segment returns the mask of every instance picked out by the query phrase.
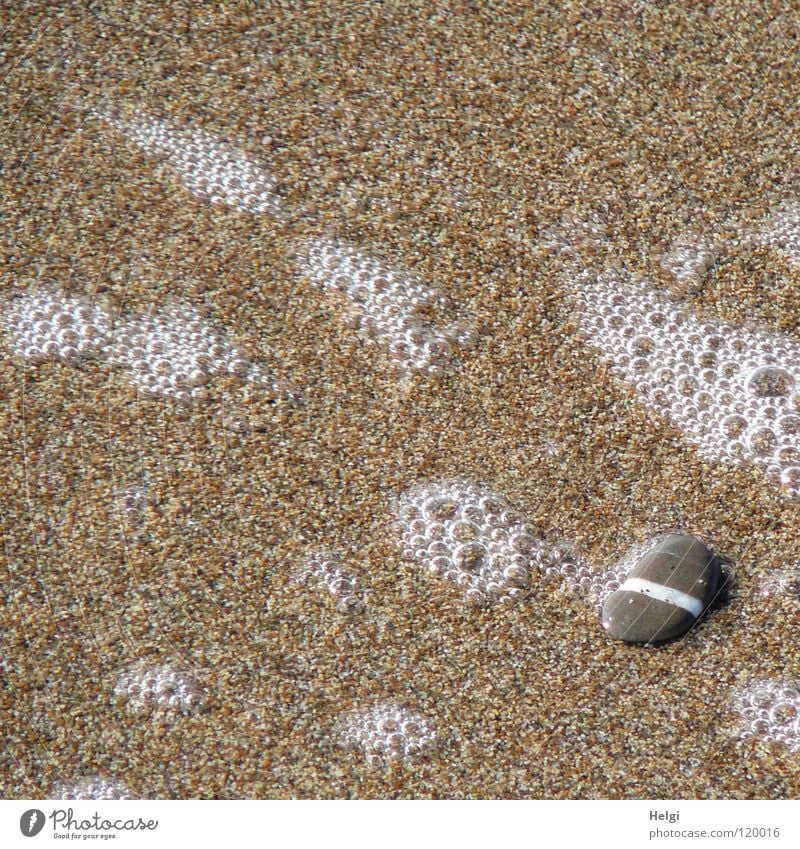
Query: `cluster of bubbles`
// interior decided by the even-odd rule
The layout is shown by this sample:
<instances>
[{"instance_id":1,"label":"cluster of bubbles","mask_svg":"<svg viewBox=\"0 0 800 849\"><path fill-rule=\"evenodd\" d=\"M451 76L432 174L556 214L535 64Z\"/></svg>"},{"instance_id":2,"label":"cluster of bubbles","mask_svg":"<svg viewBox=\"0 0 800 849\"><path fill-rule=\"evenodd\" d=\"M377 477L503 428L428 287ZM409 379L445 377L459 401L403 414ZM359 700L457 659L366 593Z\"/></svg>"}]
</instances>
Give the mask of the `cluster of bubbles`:
<instances>
[{"instance_id":1,"label":"cluster of bubbles","mask_svg":"<svg viewBox=\"0 0 800 849\"><path fill-rule=\"evenodd\" d=\"M349 573L339 559L318 551L310 557L299 578L303 582L314 582L323 587L331 596L339 610L345 612L354 612L360 609L361 603L357 593L357 578Z\"/></svg>"},{"instance_id":2,"label":"cluster of bubbles","mask_svg":"<svg viewBox=\"0 0 800 849\"><path fill-rule=\"evenodd\" d=\"M563 587L568 590L583 592L591 603L601 608L608 597L621 587L629 573L644 553L650 549L652 542L636 546L627 553L622 560L603 571L598 572L590 562L564 553L560 555L561 559L556 575L564 581Z\"/></svg>"},{"instance_id":3,"label":"cluster of bubbles","mask_svg":"<svg viewBox=\"0 0 800 849\"><path fill-rule=\"evenodd\" d=\"M778 596L783 596L800 597L800 568L792 568L769 576L761 585L761 593L762 597L767 598Z\"/></svg>"},{"instance_id":4,"label":"cluster of bubbles","mask_svg":"<svg viewBox=\"0 0 800 849\"><path fill-rule=\"evenodd\" d=\"M280 203L275 191L277 180L250 159L231 149L205 130L180 131L170 127L167 123L145 116L124 120L96 110L94 116L107 122L147 154L166 156L172 167L190 192L213 203L227 206L240 211L269 214L275 216L280 215Z\"/></svg>"},{"instance_id":5,"label":"cluster of bubbles","mask_svg":"<svg viewBox=\"0 0 800 849\"><path fill-rule=\"evenodd\" d=\"M129 800L135 798L127 786L118 781L100 776L91 776L76 781L68 782L62 782L56 785L53 791L52 799L61 800L95 800L100 801Z\"/></svg>"},{"instance_id":6,"label":"cluster of bubbles","mask_svg":"<svg viewBox=\"0 0 800 849\"><path fill-rule=\"evenodd\" d=\"M38 292L24 295L10 301L2 318L2 324L9 339L9 346L14 355L33 363L56 359L73 363L83 358L104 353L110 343L112 322L109 314L97 305L81 297L66 296L54 291L42 290Z\"/></svg>"},{"instance_id":7,"label":"cluster of bubbles","mask_svg":"<svg viewBox=\"0 0 800 849\"><path fill-rule=\"evenodd\" d=\"M602 579L593 574L588 564L559 546L551 547L535 536L504 497L479 484L463 479L429 482L413 488L401 496L397 508L399 520L398 526L405 556L418 562L430 572L461 587L469 604L480 605L497 602L508 605L521 597L530 582L532 572L537 571L548 577L559 577L588 590L602 591Z\"/></svg>"},{"instance_id":8,"label":"cluster of bubbles","mask_svg":"<svg viewBox=\"0 0 800 849\"><path fill-rule=\"evenodd\" d=\"M87 356L109 357L112 363L125 369L133 386L142 394L169 398L184 403L200 397L211 377L223 373L278 394L278 388L261 369L254 365L235 347L227 343L192 306L173 303L152 314L119 321L115 326L110 312L85 300L53 291L42 291L24 295L9 301L1 321L12 353L32 363L54 358L73 363Z\"/></svg>"},{"instance_id":9,"label":"cluster of bubbles","mask_svg":"<svg viewBox=\"0 0 800 849\"><path fill-rule=\"evenodd\" d=\"M716 252L714 244L707 238L686 234L675 242L667 253L662 256L660 264L662 269L674 278L680 289L688 292L698 288L716 258Z\"/></svg>"},{"instance_id":10,"label":"cluster of bubbles","mask_svg":"<svg viewBox=\"0 0 800 849\"><path fill-rule=\"evenodd\" d=\"M125 705L129 711L136 713L160 709L168 709L187 713L200 710L204 707L205 699L202 689L193 677L180 669L169 665L146 666L138 665L120 675L114 688L115 699Z\"/></svg>"},{"instance_id":11,"label":"cluster of bubbles","mask_svg":"<svg viewBox=\"0 0 800 849\"><path fill-rule=\"evenodd\" d=\"M645 287L621 284L617 276L602 276L581 288L582 325L590 343L599 349L621 377L632 385L648 405L678 425L704 456L733 463L752 461L766 468L792 498L800 496L800 345L783 335L703 320Z\"/></svg>"},{"instance_id":12,"label":"cluster of bubbles","mask_svg":"<svg viewBox=\"0 0 800 849\"><path fill-rule=\"evenodd\" d=\"M386 267L378 261L351 247L327 240L314 240L298 247L304 273L322 289L342 292L348 299L354 324L363 328L371 339L386 350L400 372L439 375L455 348L469 344L474 336L472 330L458 321L440 329L432 324L432 316L446 304L443 298L413 275ZM249 159L234 151L205 130L183 131L147 115L125 118L117 117L113 109L94 109L93 116L104 121L148 154L165 156L188 189L199 197L237 209L280 217L281 211L274 178Z\"/></svg>"},{"instance_id":13,"label":"cluster of bubbles","mask_svg":"<svg viewBox=\"0 0 800 849\"><path fill-rule=\"evenodd\" d=\"M444 364L457 348L469 344L473 335L468 327L456 322L443 330L434 328L427 317L446 305L444 299L415 276L385 266L378 261L351 247L327 240L308 241L299 251L302 271L311 281L325 290L340 292L347 298L355 325L363 328L371 339L386 350L393 361L401 371L436 375L442 372Z\"/></svg>"},{"instance_id":14,"label":"cluster of bubbles","mask_svg":"<svg viewBox=\"0 0 800 849\"><path fill-rule=\"evenodd\" d=\"M234 347L226 343L194 308L180 304L172 304L154 314L137 317L118 327L113 341L112 362L127 369L132 383L138 391L146 395L167 397L177 402L185 403L202 395L211 376L225 374L262 386L270 385L266 376Z\"/></svg>"},{"instance_id":15,"label":"cluster of bubbles","mask_svg":"<svg viewBox=\"0 0 800 849\"><path fill-rule=\"evenodd\" d=\"M353 713L346 718L341 734L344 745L348 748L363 751L369 763L423 758L431 754L437 743L437 732L433 724L423 717L396 705L380 705L374 708Z\"/></svg>"},{"instance_id":16,"label":"cluster of bubbles","mask_svg":"<svg viewBox=\"0 0 800 849\"><path fill-rule=\"evenodd\" d=\"M736 691L734 695L734 707L741 719L738 735L744 739L757 737L769 742L776 742L784 745L792 752L800 752L800 687L797 683L775 681L766 679L757 681L745 688Z\"/></svg>"}]
</instances>

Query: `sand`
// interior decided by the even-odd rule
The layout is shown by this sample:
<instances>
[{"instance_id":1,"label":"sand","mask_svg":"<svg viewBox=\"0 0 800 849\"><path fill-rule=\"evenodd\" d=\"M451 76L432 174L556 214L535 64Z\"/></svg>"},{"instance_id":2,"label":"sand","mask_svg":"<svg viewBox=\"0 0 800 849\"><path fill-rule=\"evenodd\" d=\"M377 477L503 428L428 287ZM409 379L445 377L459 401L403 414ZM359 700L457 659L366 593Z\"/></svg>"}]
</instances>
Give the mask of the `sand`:
<instances>
[{"instance_id":1,"label":"sand","mask_svg":"<svg viewBox=\"0 0 800 849\"><path fill-rule=\"evenodd\" d=\"M138 394L108 361L25 363L3 346L0 409L2 639L0 797L49 798L60 783L103 774L143 798L795 798L800 787L798 754L762 738L739 740L732 694L757 679L799 680L797 595L761 596L763 582L797 561L797 505L759 467L702 459L684 433L648 409L584 342L572 294L579 269L625 265L713 321L748 322L798 338L799 274L771 250L743 246L722 256L694 291L681 291L659 266L659 257L687 232L710 236L741 227L798 196L797 19L782 3L757 4L549 3L177 3L34 3L0 12L3 70L0 265L4 301L47 286L104 300L116 316L135 315L177 300L197 307L290 389L279 406L230 379L211 379L205 398L184 411ZM411 486L456 475L503 494L548 545L564 540L601 570L651 535L676 526L700 535L731 564L730 596L684 639L658 649L608 640L587 598L534 576L528 593L511 607L469 608L460 591L402 555L394 525L396 499ZM298 270L296 247L325 234L418 276L448 299L447 318L466 317L476 328L475 344L453 354L442 376L397 376L384 352L348 323L345 300L323 292ZM275 175L284 216L259 215L208 203L190 192L163 158L149 156L90 113L104 106L215 134ZM339 727L350 711L398 703L437 724L437 747L427 758L375 765L341 745ZM204 710L138 712L113 696L116 679L135 663L182 667L205 695ZM297 582L298 571L317 548L335 552L359 580L363 608L344 613L322 588ZM578 257L552 249L553 235L592 215L603 217L607 234Z\"/></svg>"}]
</instances>

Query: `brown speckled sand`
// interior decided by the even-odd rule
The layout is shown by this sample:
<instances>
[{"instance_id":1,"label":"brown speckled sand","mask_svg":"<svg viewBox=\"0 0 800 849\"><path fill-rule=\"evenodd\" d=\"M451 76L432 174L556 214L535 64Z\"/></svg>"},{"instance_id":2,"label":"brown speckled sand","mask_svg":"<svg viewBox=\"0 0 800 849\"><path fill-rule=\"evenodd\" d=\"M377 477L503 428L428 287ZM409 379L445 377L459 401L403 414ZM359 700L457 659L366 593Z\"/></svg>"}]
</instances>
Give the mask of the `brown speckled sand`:
<instances>
[{"instance_id":1,"label":"brown speckled sand","mask_svg":"<svg viewBox=\"0 0 800 849\"><path fill-rule=\"evenodd\" d=\"M773 251L745 246L722 255L696 291L681 291L659 267L659 257L687 231L712 235L754 220L800 193L798 20L785 3L376 2L198 3L162 2L1 4L0 253L3 299L46 285L107 298L117 314L134 315L175 300L207 308L209 319L294 391L280 408L231 381L212 379L207 399L184 413L139 396L107 362L25 364L3 347L0 368L0 610L0 797L47 797L59 783L103 774L150 798L403 797L647 798L794 798L800 789L800 755L762 739L737 740L732 692L756 679L800 680L797 595L762 600L759 589L770 575L798 562L797 505L757 467L702 460L682 432L648 410L583 342L570 293L577 267L623 264L714 320L754 323L799 338L800 278ZM698 534L724 556L734 574L729 598L684 640L654 650L610 641L585 597L534 577L529 595L511 608L468 609L459 590L403 558L392 525L395 498L417 482L464 475L506 495L547 543L566 540L600 569L613 565L633 544L673 526ZM476 343L453 356L443 377L400 381L381 350L348 325L342 303L301 276L291 246L324 233L422 277L477 327ZM193 196L160 158L148 156L89 113L101 105L210 131L259 162L278 179L284 219L231 210ZM376 768L341 746L336 730L347 711L395 702L437 723L440 745L427 760ZM206 710L136 715L112 698L117 677L139 661L182 664L206 690ZM334 550L358 577L366 601L360 613L340 612L326 592L295 580L310 550ZM547 247L564 216L603 215L609 236L577 262ZM122 493L146 481L146 504L126 511Z\"/></svg>"}]
</instances>

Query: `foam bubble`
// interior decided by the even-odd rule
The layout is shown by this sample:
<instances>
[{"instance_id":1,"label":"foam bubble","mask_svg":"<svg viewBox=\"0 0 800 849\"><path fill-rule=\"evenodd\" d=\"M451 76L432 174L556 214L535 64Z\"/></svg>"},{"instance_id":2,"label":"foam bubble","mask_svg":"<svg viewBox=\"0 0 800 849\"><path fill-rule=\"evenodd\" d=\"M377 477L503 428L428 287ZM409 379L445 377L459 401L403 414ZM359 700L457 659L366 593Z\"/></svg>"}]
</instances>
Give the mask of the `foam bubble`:
<instances>
[{"instance_id":1,"label":"foam bubble","mask_svg":"<svg viewBox=\"0 0 800 849\"><path fill-rule=\"evenodd\" d=\"M680 237L662 258L660 264L662 269L672 275L682 290L691 291L699 287L704 277L715 261L717 252L716 247L710 239L692 234L687 233Z\"/></svg>"},{"instance_id":2,"label":"foam bubble","mask_svg":"<svg viewBox=\"0 0 800 849\"><path fill-rule=\"evenodd\" d=\"M800 686L795 682L782 682L762 678L734 692L733 705L740 718L737 734L741 739L760 738L783 745L793 753L800 752Z\"/></svg>"},{"instance_id":3,"label":"foam bubble","mask_svg":"<svg viewBox=\"0 0 800 849\"><path fill-rule=\"evenodd\" d=\"M202 396L211 378L224 374L259 389L268 389L275 399L283 400L289 397L265 372L224 339L192 306L175 302L150 314L120 319L114 328L111 314L84 298L67 296L56 291L43 291L14 299L6 304L0 321L12 353L29 362L57 359L69 363L76 363L83 357L109 358L113 364L124 369L132 385L142 394L153 397L163 397L185 403Z\"/></svg>"},{"instance_id":4,"label":"foam bubble","mask_svg":"<svg viewBox=\"0 0 800 849\"><path fill-rule=\"evenodd\" d=\"M442 330L431 324L424 314L433 313L445 307L445 300L416 276L384 266L378 261L355 249L339 243L325 240L308 241L300 250L301 268L311 281L325 290L339 292L347 298L351 312L358 323L378 345L384 348L401 371L438 374L457 348L466 346L473 336L467 327L457 322Z\"/></svg>"},{"instance_id":5,"label":"foam bubble","mask_svg":"<svg viewBox=\"0 0 800 849\"><path fill-rule=\"evenodd\" d=\"M792 568L777 573L768 577L761 585L761 595L766 598L782 596L800 598L800 568Z\"/></svg>"},{"instance_id":6,"label":"foam bubble","mask_svg":"<svg viewBox=\"0 0 800 849\"><path fill-rule=\"evenodd\" d=\"M784 335L735 326L697 316L668 301L649 288L624 284L618 275L605 275L582 287L579 296L583 328L588 339L614 367L619 376L634 387L645 403L679 426L705 457L734 464L749 461L761 465L794 498L800 494L800 345Z\"/></svg>"},{"instance_id":7,"label":"foam bubble","mask_svg":"<svg viewBox=\"0 0 800 849\"><path fill-rule=\"evenodd\" d=\"M150 665L146 663L139 663L121 674L114 688L115 700L125 705L128 710L134 713L139 713L157 710L170 710L185 713L200 711L205 707L206 702L205 693L194 677L177 666L169 665Z\"/></svg>"},{"instance_id":8,"label":"foam bubble","mask_svg":"<svg viewBox=\"0 0 800 849\"><path fill-rule=\"evenodd\" d=\"M43 290L15 298L7 303L0 323L6 332L10 349L18 357L33 363L55 359L73 363L84 357L105 355L111 336L111 316L98 305L85 298L69 296L54 290Z\"/></svg>"},{"instance_id":9,"label":"foam bubble","mask_svg":"<svg viewBox=\"0 0 800 849\"><path fill-rule=\"evenodd\" d=\"M125 518L131 520L139 517L144 510L148 502L147 488L142 485L136 485L119 492L117 498L119 507Z\"/></svg>"},{"instance_id":10,"label":"foam bubble","mask_svg":"<svg viewBox=\"0 0 800 849\"><path fill-rule=\"evenodd\" d=\"M185 403L202 395L210 379L215 376L225 374L259 386L272 385L267 376L235 347L227 343L193 307L183 304L173 304L151 314L133 318L119 326L113 340L112 362L126 369L129 380L138 391L146 395L167 397L177 402Z\"/></svg>"},{"instance_id":11,"label":"foam bubble","mask_svg":"<svg viewBox=\"0 0 800 849\"><path fill-rule=\"evenodd\" d=\"M96 110L93 116L105 121L149 155L164 155L189 191L199 197L237 210L279 216L280 203L275 191L277 181L252 160L230 148L203 130L183 131L172 128L169 124L145 115L124 120Z\"/></svg>"},{"instance_id":12,"label":"foam bubble","mask_svg":"<svg viewBox=\"0 0 800 849\"><path fill-rule=\"evenodd\" d=\"M402 707L391 704L384 704L373 708L348 714L343 723L342 742L347 748L362 750L368 762L375 763L388 761L415 760L429 756L437 744L437 730L429 720Z\"/></svg>"},{"instance_id":13,"label":"foam bubble","mask_svg":"<svg viewBox=\"0 0 800 849\"><path fill-rule=\"evenodd\" d=\"M300 580L306 583L310 582L322 587L333 599L338 609L344 612L354 612L360 609L361 602L358 596L357 579L337 558L322 552L316 552L309 559L300 576Z\"/></svg>"},{"instance_id":14,"label":"foam bubble","mask_svg":"<svg viewBox=\"0 0 800 849\"><path fill-rule=\"evenodd\" d=\"M460 587L469 603L477 605L498 602L508 605L521 598L530 583L532 571L537 571L548 577L558 576L576 584L588 579L585 589L589 590L594 577L590 566L582 560L556 547L549 547L536 536L503 496L481 485L462 479L431 482L411 489L400 497L397 509L399 517L398 527L405 556L418 562L428 571Z\"/></svg>"},{"instance_id":15,"label":"foam bubble","mask_svg":"<svg viewBox=\"0 0 800 849\"><path fill-rule=\"evenodd\" d=\"M94 800L99 801L128 800L136 798L130 789L124 784L114 779L98 776L90 776L78 780L61 782L54 787L51 799L66 800Z\"/></svg>"}]
</instances>

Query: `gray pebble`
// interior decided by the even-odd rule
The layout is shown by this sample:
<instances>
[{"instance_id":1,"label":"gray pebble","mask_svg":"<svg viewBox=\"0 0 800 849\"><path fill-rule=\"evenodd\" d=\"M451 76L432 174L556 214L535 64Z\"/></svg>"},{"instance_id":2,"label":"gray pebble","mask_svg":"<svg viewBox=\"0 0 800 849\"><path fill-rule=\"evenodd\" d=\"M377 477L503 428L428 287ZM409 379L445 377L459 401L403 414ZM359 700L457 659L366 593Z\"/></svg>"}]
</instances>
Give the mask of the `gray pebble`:
<instances>
[{"instance_id":1,"label":"gray pebble","mask_svg":"<svg viewBox=\"0 0 800 849\"><path fill-rule=\"evenodd\" d=\"M720 562L716 555L697 538L686 534L669 534L660 540L640 558L620 588L606 599L602 612L602 624L611 637L631 642L652 643L673 639L687 632L713 599L719 585L721 574Z\"/></svg>"}]
</instances>

